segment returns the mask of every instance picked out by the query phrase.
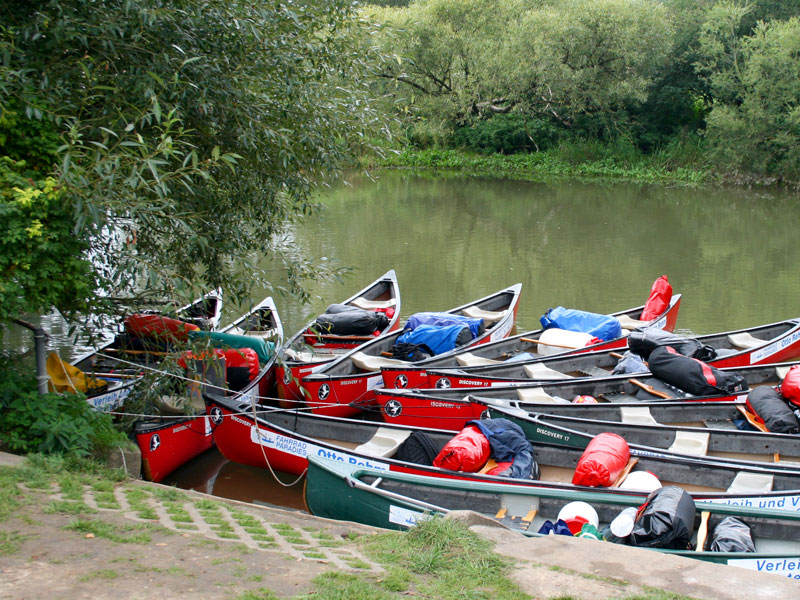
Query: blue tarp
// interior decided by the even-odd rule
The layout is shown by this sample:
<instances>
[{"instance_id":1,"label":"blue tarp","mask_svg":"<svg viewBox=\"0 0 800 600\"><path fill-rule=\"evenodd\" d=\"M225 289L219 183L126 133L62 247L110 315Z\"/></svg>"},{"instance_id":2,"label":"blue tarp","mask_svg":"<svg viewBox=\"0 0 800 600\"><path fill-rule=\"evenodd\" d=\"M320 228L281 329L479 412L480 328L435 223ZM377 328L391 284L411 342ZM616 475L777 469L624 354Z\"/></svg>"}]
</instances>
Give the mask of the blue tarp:
<instances>
[{"instance_id":1,"label":"blue tarp","mask_svg":"<svg viewBox=\"0 0 800 600\"><path fill-rule=\"evenodd\" d=\"M522 362L535 359L538 356L528 352L522 352L502 362L509 363Z\"/></svg>"},{"instance_id":2,"label":"blue tarp","mask_svg":"<svg viewBox=\"0 0 800 600\"><path fill-rule=\"evenodd\" d=\"M483 319L477 318L472 318L456 314L437 312L420 312L413 315L409 318L404 327L404 330L414 330L421 324L439 326L460 325L469 327L473 337L477 337L481 332L483 324Z\"/></svg>"},{"instance_id":3,"label":"blue tarp","mask_svg":"<svg viewBox=\"0 0 800 600\"><path fill-rule=\"evenodd\" d=\"M477 426L489 441L492 451L493 458L498 462L513 462L511 469L511 477L518 478L538 478L538 467L535 462L533 448L520 426L505 418L472 420L466 424Z\"/></svg>"},{"instance_id":4,"label":"blue tarp","mask_svg":"<svg viewBox=\"0 0 800 600\"><path fill-rule=\"evenodd\" d=\"M594 313L573 309L569 309L560 306L550 309L539 319L544 329L555 328L588 333L604 341L612 340L621 336L621 326L619 320L612 316Z\"/></svg>"},{"instance_id":5,"label":"blue tarp","mask_svg":"<svg viewBox=\"0 0 800 600\"><path fill-rule=\"evenodd\" d=\"M400 343L423 344L429 348L434 355L436 355L453 350L456 346L456 341L460 333L467 328L467 324L460 324L441 327L423 324L418 326L412 331L408 331L399 337L395 342Z\"/></svg>"}]
</instances>

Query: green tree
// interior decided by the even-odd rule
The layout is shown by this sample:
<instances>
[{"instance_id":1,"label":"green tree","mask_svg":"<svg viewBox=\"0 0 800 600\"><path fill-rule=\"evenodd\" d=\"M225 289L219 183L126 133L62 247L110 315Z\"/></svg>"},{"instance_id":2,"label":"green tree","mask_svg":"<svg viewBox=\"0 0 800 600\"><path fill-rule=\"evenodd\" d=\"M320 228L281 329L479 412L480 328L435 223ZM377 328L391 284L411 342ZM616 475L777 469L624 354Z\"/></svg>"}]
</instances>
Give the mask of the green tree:
<instances>
[{"instance_id":1,"label":"green tree","mask_svg":"<svg viewBox=\"0 0 800 600\"><path fill-rule=\"evenodd\" d=\"M0 8L0 109L4 116L13 114L16 125L0 126L0 154L38 164L38 177L15 192L4 177L3 212L19 211L21 198L38 198L26 218L39 221L44 236L50 221L39 218L59 204L59 229L66 218L74 244L56 243L38 250L56 260L84 262L84 267L61 271L64 278L75 280L70 304L64 301L67 294L46 296L4 265L2 276L13 281L0 289L0 322L9 319L22 303L29 310L46 310L52 302L58 308L110 313L119 308L113 299L139 292L141 296L196 296L199 290L223 285L231 297L245 296L254 285L268 285L270 276L254 266L263 255L273 255L287 267L291 284L315 269L280 242L289 224L316 209L312 194L316 185L337 174L354 149L382 127L366 83L374 51L369 44L371 27L348 0L325 0L290 3L254 3L241 0L39 0L7 0ZM20 231L36 232L20 222L20 227L0 229L0 237L14 264L23 262L29 247L15 246ZM42 129L27 151L15 131Z\"/></svg>"},{"instance_id":2,"label":"green tree","mask_svg":"<svg viewBox=\"0 0 800 600\"><path fill-rule=\"evenodd\" d=\"M708 117L707 136L713 145L716 157L724 166L760 174L784 176L795 178L800 174L800 82L797 75L800 71L800 19L794 17L786 21L759 22L751 36L736 38L733 32L737 24L746 14L739 6L721 3L712 15L702 39L706 55L697 67L710 78L714 104Z\"/></svg>"},{"instance_id":3,"label":"green tree","mask_svg":"<svg viewBox=\"0 0 800 600\"><path fill-rule=\"evenodd\" d=\"M634 0L569 0L561 2L520 0L473 0L455 3L444 0L427 0L412 4L406 9L384 9L370 13L389 26L381 38L384 49L396 53L396 60L384 63L383 76L396 84L398 103L417 117L430 122L440 118L451 128L496 114L517 112L528 121L548 120L570 129L580 120L595 135L617 135L627 130L629 108L644 103L650 86L668 60L672 39L672 23L663 4Z\"/></svg>"}]
</instances>

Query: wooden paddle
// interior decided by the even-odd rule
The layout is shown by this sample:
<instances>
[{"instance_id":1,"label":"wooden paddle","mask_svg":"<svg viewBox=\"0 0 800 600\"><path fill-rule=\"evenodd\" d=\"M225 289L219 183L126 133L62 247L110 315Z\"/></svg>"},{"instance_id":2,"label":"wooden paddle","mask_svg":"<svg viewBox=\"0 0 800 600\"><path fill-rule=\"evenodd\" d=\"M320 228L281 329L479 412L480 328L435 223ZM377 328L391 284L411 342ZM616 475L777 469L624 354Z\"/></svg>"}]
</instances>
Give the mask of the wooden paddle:
<instances>
[{"instance_id":1,"label":"wooden paddle","mask_svg":"<svg viewBox=\"0 0 800 600\"><path fill-rule=\"evenodd\" d=\"M638 462L638 457L631 457L625 467L620 473L611 487L618 487L624 480L628 475L633 468Z\"/></svg>"},{"instance_id":2,"label":"wooden paddle","mask_svg":"<svg viewBox=\"0 0 800 600\"><path fill-rule=\"evenodd\" d=\"M697 538L697 542L695 550L699 552L703 552L708 532L708 522L710 515L710 511L701 511L701 521L698 530Z\"/></svg>"},{"instance_id":3,"label":"wooden paddle","mask_svg":"<svg viewBox=\"0 0 800 600\"><path fill-rule=\"evenodd\" d=\"M763 422L759 422L756 417L749 411L745 405L737 405L737 409L745 418L752 426L763 432L767 433L770 431L767 427Z\"/></svg>"},{"instance_id":4,"label":"wooden paddle","mask_svg":"<svg viewBox=\"0 0 800 600\"><path fill-rule=\"evenodd\" d=\"M549 342L545 342L538 340L530 338L520 338L520 341L530 343L546 345L558 348L562 348L574 350L579 349L575 346L563 345L556 344Z\"/></svg>"},{"instance_id":5,"label":"wooden paddle","mask_svg":"<svg viewBox=\"0 0 800 600\"><path fill-rule=\"evenodd\" d=\"M631 378L629 381L633 384L637 386L651 394L664 399L675 399L668 394L655 389L655 388L635 378Z\"/></svg>"},{"instance_id":6,"label":"wooden paddle","mask_svg":"<svg viewBox=\"0 0 800 600\"><path fill-rule=\"evenodd\" d=\"M126 379L137 379L143 376L140 374L134 374L112 373L104 373L94 372L90 375L97 377L111 378Z\"/></svg>"},{"instance_id":7,"label":"wooden paddle","mask_svg":"<svg viewBox=\"0 0 800 600\"><path fill-rule=\"evenodd\" d=\"M135 354L147 354L157 356L168 356L174 353L160 351L138 350L134 350L111 348L106 348L100 351L104 353L108 352L112 353Z\"/></svg>"}]
</instances>

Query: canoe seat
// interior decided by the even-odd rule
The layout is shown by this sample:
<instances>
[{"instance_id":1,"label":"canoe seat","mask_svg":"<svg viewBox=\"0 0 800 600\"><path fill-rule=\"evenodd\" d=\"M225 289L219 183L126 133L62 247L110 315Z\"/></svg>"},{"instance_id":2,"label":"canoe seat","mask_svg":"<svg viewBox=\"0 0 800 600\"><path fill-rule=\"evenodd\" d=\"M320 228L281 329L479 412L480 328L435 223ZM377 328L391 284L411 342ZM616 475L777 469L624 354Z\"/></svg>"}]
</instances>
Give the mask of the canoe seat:
<instances>
[{"instance_id":1,"label":"canoe seat","mask_svg":"<svg viewBox=\"0 0 800 600\"><path fill-rule=\"evenodd\" d=\"M727 493L744 494L750 494L765 493L772 490L774 476L771 474L764 474L744 472L740 471L736 475L733 481L727 489Z\"/></svg>"},{"instance_id":2,"label":"canoe seat","mask_svg":"<svg viewBox=\"0 0 800 600\"><path fill-rule=\"evenodd\" d=\"M378 356L369 355L363 352L356 352L351 357L353 364L360 369L367 371L380 371L381 367L389 367L409 364L409 362L405 361Z\"/></svg>"},{"instance_id":3,"label":"canoe seat","mask_svg":"<svg viewBox=\"0 0 800 600\"><path fill-rule=\"evenodd\" d=\"M695 456L706 456L708 449L710 433L701 431L696 432L682 431L677 431L672 445L667 449L671 452L673 452Z\"/></svg>"},{"instance_id":4,"label":"canoe seat","mask_svg":"<svg viewBox=\"0 0 800 600\"><path fill-rule=\"evenodd\" d=\"M489 311L481 309L475 306L469 306L461 310L463 315L472 318L479 318L484 320L487 325L500 321L507 313L507 311Z\"/></svg>"},{"instance_id":5,"label":"canoe seat","mask_svg":"<svg viewBox=\"0 0 800 600\"><path fill-rule=\"evenodd\" d=\"M457 362L462 366L470 367L471 366L485 366L502 363L502 361L480 357L468 352L464 352L456 355L455 357Z\"/></svg>"},{"instance_id":6,"label":"canoe seat","mask_svg":"<svg viewBox=\"0 0 800 600\"><path fill-rule=\"evenodd\" d=\"M742 350L753 349L764 345L767 341L757 338L746 332L730 334L727 337L728 341L735 347Z\"/></svg>"},{"instance_id":7,"label":"canoe seat","mask_svg":"<svg viewBox=\"0 0 800 600\"><path fill-rule=\"evenodd\" d=\"M369 300L362 297L358 297L350 302L351 305L364 310L370 310L387 308L395 306L397 300L393 298L383 301Z\"/></svg>"},{"instance_id":8,"label":"canoe seat","mask_svg":"<svg viewBox=\"0 0 800 600\"><path fill-rule=\"evenodd\" d=\"M644 406L637 406L635 407L620 407L620 417L622 423L630 424L653 425L659 425L656 419L652 416L648 407Z\"/></svg>"},{"instance_id":9,"label":"canoe seat","mask_svg":"<svg viewBox=\"0 0 800 600\"><path fill-rule=\"evenodd\" d=\"M297 351L290 348L283 349L283 355L290 360L304 363L330 360L336 358L341 355L333 353L320 353L309 351Z\"/></svg>"},{"instance_id":10,"label":"canoe seat","mask_svg":"<svg viewBox=\"0 0 800 600\"><path fill-rule=\"evenodd\" d=\"M548 394L540 387L534 387L530 388L517 388L517 395L519 400L525 403L542 403L546 404L569 403L565 400L556 398Z\"/></svg>"},{"instance_id":11,"label":"canoe seat","mask_svg":"<svg viewBox=\"0 0 800 600\"><path fill-rule=\"evenodd\" d=\"M273 328L262 330L246 330L238 327L234 327L225 332L233 334L245 336L253 338L258 338L269 339L277 336L277 330Z\"/></svg>"},{"instance_id":12,"label":"canoe seat","mask_svg":"<svg viewBox=\"0 0 800 600\"><path fill-rule=\"evenodd\" d=\"M383 427L379 427L370 440L356 447L355 452L377 457L387 457L392 456L403 442L407 439L411 432L410 430L399 430Z\"/></svg>"},{"instance_id":13,"label":"canoe seat","mask_svg":"<svg viewBox=\"0 0 800 600\"><path fill-rule=\"evenodd\" d=\"M620 324L622 329L629 330L633 330L648 325L650 321L637 320L627 315L624 314L616 317Z\"/></svg>"},{"instance_id":14,"label":"canoe seat","mask_svg":"<svg viewBox=\"0 0 800 600\"><path fill-rule=\"evenodd\" d=\"M570 375L552 369L540 363L532 363L524 366L524 370L528 378L539 380L560 380L572 378Z\"/></svg>"}]
</instances>

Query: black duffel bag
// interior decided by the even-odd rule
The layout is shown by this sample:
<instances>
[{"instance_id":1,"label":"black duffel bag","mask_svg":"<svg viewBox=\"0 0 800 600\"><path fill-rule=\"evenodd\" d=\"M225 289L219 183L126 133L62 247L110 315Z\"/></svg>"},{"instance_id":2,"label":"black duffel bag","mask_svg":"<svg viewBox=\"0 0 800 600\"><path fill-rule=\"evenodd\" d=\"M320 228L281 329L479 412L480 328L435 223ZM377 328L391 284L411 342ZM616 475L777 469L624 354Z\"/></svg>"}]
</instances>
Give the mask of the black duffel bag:
<instances>
[{"instance_id":1,"label":"black duffel bag","mask_svg":"<svg viewBox=\"0 0 800 600\"><path fill-rule=\"evenodd\" d=\"M671 347L681 354L705 361L713 360L717 354L715 349L702 343L695 339L682 336L661 329L650 328L639 331L632 331L627 339L629 349L640 356L645 360L649 360L650 353L657 348L665 346Z\"/></svg>"},{"instance_id":2,"label":"black duffel bag","mask_svg":"<svg viewBox=\"0 0 800 600\"><path fill-rule=\"evenodd\" d=\"M693 534L696 509L695 503L691 496L684 490L676 486L665 486L657 489L650 493L645 503L638 511L629 539L631 545L644 547L686 550Z\"/></svg>"},{"instance_id":3,"label":"black duffel bag","mask_svg":"<svg viewBox=\"0 0 800 600\"><path fill-rule=\"evenodd\" d=\"M713 552L746 552L751 553L755 552L755 548L751 532L750 527L742 521L735 517L729 516L720 520L713 528L707 545L707 549Z\"/></svg>"},{"instance_id":4,"label":"black duffel bag","mask_svg":"<svg viewBox=\"0 0 800 600\"><path fill-rule=\"evenodd\" d=\"M800 423L794 413L780 393L776 390L768 386L761 386L749 392L746 404L764 423L770 432L795 434L800 432Z\"/></svg>"},{"instance_id":5,"label":"black duffel bag","mask_svg":"<svg viewBox=\"0 0 800 600\"><path fill-rule=\"evenodd\" d=\"M729 394L746 391L748 387L743 377L736 373L722 371L697 359L682 355L669 346L663 346L652 351L648 362L651 373L657 378L686 392L695 396L706 396L724 394Z\"/></svg>"},{"instance_id":6,"label":"black duffel bag","mask_svg":"<svg viewBox=\"0 0 800 600\"><path fill-rule=\"evenodd\" d=\"M337 312L327 312L317 317L312 329L321 334L348 335L370 335L377 331L381 331L387 327L389 323L387 316L382 312L369 311L356 308L351 308L347 310L338 310L342 305L330 305L329 309L333 308Z\"/></svg>"}]
</instances>

